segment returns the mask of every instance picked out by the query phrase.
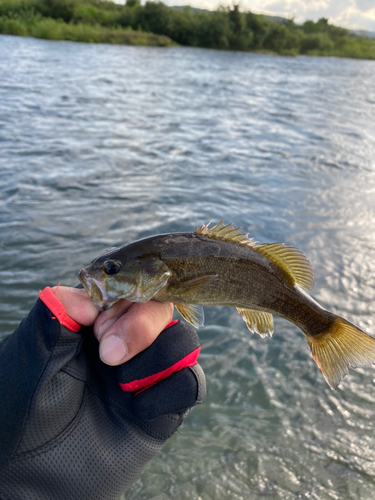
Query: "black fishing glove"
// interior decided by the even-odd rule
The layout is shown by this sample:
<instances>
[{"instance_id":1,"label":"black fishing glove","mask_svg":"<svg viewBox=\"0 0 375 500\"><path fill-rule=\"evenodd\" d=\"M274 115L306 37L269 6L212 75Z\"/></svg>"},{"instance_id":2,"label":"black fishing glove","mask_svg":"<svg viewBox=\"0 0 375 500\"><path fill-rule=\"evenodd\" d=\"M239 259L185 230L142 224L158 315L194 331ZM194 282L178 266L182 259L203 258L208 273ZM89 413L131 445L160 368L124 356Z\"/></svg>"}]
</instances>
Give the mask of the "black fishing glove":
<instances>
[{"instance_id":1,"label":"black fishing glove","mask_svg":"<svg viewBox=\"0 0 375 500\"><path fill-rule=\"evenodd\" d=\"M205 394L205 381L203 371L196 362L199 350L198 336L188 324L178 322L163 331L150 347L119 367L110 367L101 362L98 355L98 345L91 328L82 328L81 333L75 333L59 323L40 298L31 312L15 332L0 343L0 500L101 500L118 499L139 476L149 460L159 453L163 444L181 424L192 406L201 402Z\"/></svg>"}]
</instances>

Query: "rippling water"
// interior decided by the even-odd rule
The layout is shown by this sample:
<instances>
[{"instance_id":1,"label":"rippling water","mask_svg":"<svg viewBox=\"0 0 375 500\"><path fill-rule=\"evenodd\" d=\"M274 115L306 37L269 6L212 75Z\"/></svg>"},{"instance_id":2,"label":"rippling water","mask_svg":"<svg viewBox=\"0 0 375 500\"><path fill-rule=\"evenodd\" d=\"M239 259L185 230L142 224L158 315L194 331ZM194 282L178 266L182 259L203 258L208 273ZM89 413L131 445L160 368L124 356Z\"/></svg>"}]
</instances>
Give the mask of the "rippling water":
<instances>
[{"instance_id":1,"label":"rippling water","mask_svg":"<svg viewBox=\"0 0 375 500\"><path fill-rule=\"evenodd\" d=\"M33 304L41 287L58 283L76 285L76 271L104 249L155 233L191 230L202 222L225 220L242 226L259 242L281 241L297 246L306 253L315 268L316 280L313 296L325 306L375 334L375 66L374 62L327 58L288 58L184 48L168 49L76 44L0 36L0 186L1 284L0 319L2 336L11 332ZM375 370L352 371L336 392L330 390L312 359L302 333L292 324L276 319L274 338L265 340L249 334L239 315L231 308L206 308L206 327L199 331L202 344L201 363L207 375L208 396L203 405L194 409L182 429L166 445L162 455L153 461L125 498L131 500L211 500L306 499L373 500L375 496Z\"/></svg>"}]
</instances>

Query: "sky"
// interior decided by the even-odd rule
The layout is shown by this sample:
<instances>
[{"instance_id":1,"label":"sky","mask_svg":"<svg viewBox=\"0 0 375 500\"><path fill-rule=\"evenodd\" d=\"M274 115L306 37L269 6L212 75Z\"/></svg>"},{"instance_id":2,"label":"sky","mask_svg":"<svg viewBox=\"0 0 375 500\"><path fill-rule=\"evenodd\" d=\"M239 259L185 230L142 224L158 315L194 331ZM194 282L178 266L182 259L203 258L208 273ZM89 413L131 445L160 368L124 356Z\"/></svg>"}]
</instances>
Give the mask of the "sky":
<instances>
[{"instance_id":1,"label":"sky","mask_svg":"<svg viewBox=\"0 0 375 500\"><path fill-rule=\"evenodd\" d=\"M234 2L231 0L161 0L167 5L190 5L195 7L213 10L220 5L228 6L238 2L243 10L249 10L255 13L274 15L290 18L294 18L296 23L301 23L308 19L315 21L323 17L328 18L330 23L349 29L363 29L375 32L375 0L237 0Z\"/></svg>"}]
</instances>

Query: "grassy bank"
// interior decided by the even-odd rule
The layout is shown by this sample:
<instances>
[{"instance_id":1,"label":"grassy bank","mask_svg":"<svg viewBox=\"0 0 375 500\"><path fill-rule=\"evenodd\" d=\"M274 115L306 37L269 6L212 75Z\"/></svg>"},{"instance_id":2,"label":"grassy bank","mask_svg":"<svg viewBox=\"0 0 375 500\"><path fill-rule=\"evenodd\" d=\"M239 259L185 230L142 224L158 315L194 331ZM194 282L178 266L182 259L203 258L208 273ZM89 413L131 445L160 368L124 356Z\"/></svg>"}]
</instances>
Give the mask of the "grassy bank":
<instances>
[{"instance_id":1,"label":"grassy bank","mask_svg":"<svg viewBox=\"0 0 375 500\"><path fill-rule=\"evenodd\" d=\"M130 28L124 29L119 28L115 29L106 28L98 24L94 25L90 25L82 23L65 23L64 21L47 18L34 17L30 19L16 18L8 18L0 17L0 33L21 36L29 36L37 38L53 40L66 40L78 42L95 43L103 43L154 46L169 46L174 44L169 37L139 31L135 31Z\"/></svg>"},{"instance_id":2,"label":"grassy bank","mask_svg":"<svg viewBox=\"0 0 375 500\"><path fill-rule=\"evenodd\" d=\"M67 22L60 18L46 17L36 10L30 10L26 9L15 13L7 9L4 11L4 2L0 2L0 34L5 34L19 36L29 36L37 38L53 40L66 40L78 42L95 43L104 43L133 45L156 46L165 46L177 45L167 36L146 32L140 29L134 30L129 26L124 28L119 25L111 26L106 26L99 23L77 21L73 19Z\"/></svg>"},{"instance_id":3,"label":"grassy bank","mask_svg":"<svg viewBox=\"0 0 375 500\"><path fill-rule=\"evenodd\" d=\"M300 54L375 59L375 40L350 34L347 30L332 25L324 18L317 22L307 21L302 25L297 25L291 20L276 22L259 15L240 11L238 5L213 11L199 11L187 7L179 9L167 7L164 3L147 1L143 6L138 0L127 0L125 5L99 0L0 0L0 33L51 39L63 39L88 42L118 43L167 46L174 42L180 45L244 51L265 51L294 56Z\"/></svg>"}]
</instances>

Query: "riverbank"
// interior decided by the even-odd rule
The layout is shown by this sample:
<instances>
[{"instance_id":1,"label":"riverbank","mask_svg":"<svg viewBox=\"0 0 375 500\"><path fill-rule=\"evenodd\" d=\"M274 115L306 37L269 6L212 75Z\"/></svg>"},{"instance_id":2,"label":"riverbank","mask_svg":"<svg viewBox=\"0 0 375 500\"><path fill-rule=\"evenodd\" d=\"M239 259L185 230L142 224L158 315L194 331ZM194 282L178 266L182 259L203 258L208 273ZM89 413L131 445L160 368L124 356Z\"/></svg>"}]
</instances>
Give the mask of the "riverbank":
<instances>
[{"instance_id":1,"label":"riverbank","mask_svg":"<svg viewBox=\"0 0 375 500\"><path fill-rule=\"evenodd\" d=\"M353 34L347 30L330 24L327 19L321 19L317 22L307 21L302 25L295 24L293 20L282 19L278 21L248 12L241 11L238 5L213 11L198 10L190 7L176 8L168 7L162 3L148 1L142 6L139 0L127 0L125 5L109 1L93 0L0 0L0 34L5 34L59 40L139 45L169 46L175 44L187 46L242 51L271 52L287 56L308 55L345 57L363 59L375 59L375 40Z\"/></svg>"},{"instance_id":2,"label":"riverbank","mask_svg":"<svg viewBox=\"0 0 375 500\"><path fill-rule=\"evenodd\" d=\"M124 45L156 46L163 47L176 45L170 38L164 35L158 35L141 31L135 31L131 27L124 29L118 28L114 29L104 27L98 24L93 25L82 23L73 24L54 19L37 17L25 20L22 17L8 18L4 16L0 18L0 34L5 34L19 36L28 36L36 38L54 40L65 40L77 42L96 43L104 43Z\"/></svg>"}]
</instances>

